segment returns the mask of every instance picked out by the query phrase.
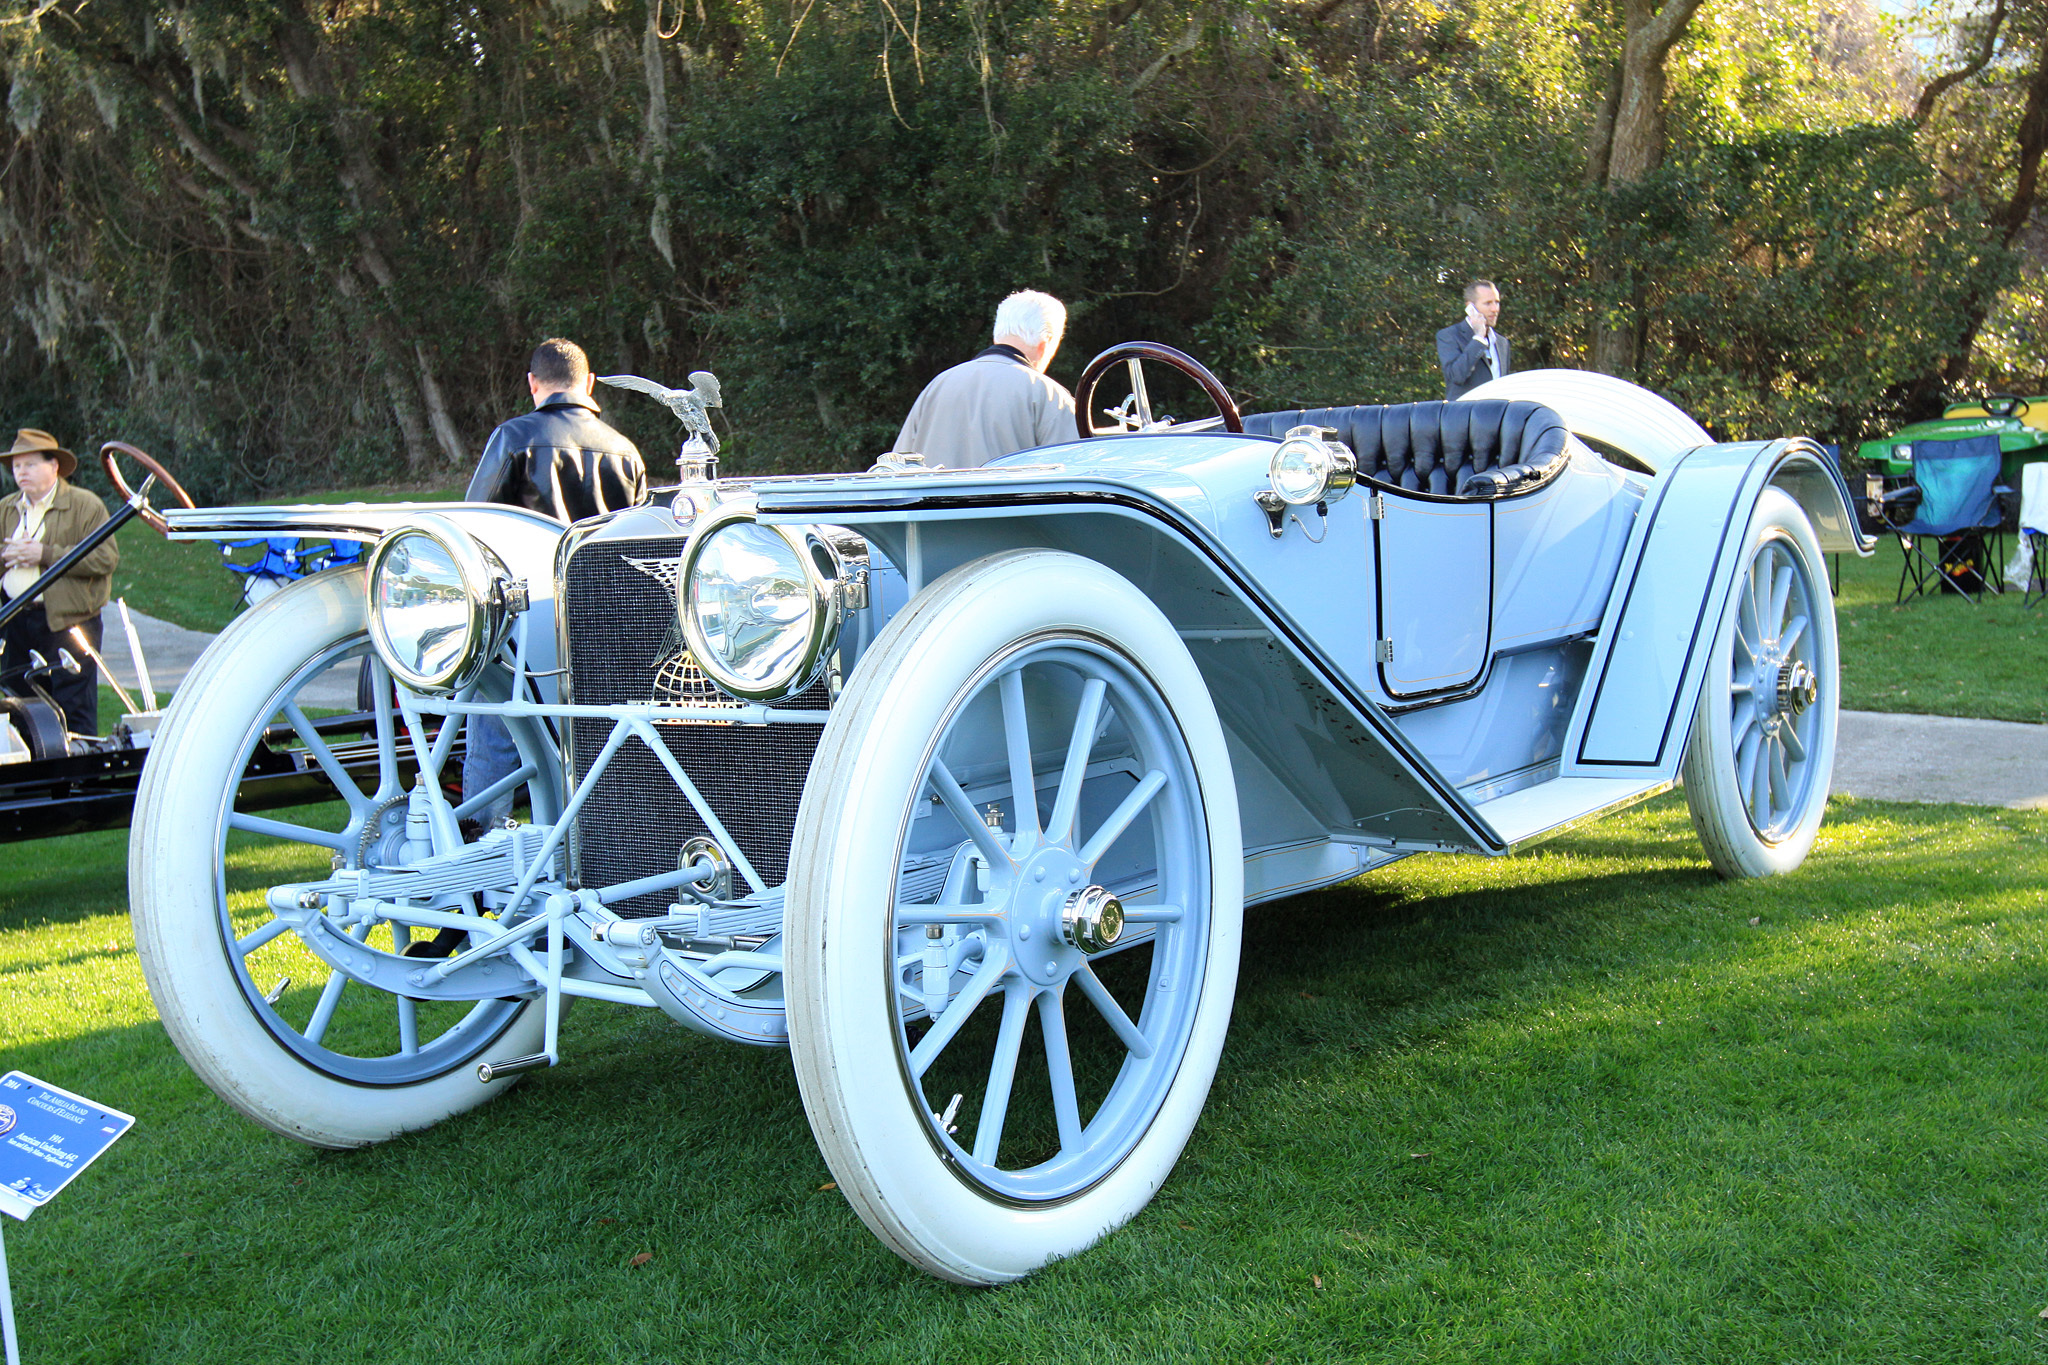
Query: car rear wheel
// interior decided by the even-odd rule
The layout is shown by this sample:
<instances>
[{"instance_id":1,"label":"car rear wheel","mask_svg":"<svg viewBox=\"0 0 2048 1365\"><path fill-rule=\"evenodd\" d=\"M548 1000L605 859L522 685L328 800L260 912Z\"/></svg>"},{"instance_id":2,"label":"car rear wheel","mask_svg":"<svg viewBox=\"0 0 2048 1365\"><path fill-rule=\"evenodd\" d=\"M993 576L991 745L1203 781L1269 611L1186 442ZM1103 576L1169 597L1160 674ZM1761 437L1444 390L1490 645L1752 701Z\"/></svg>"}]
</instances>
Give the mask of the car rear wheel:
<instances>
[{"instance_id":1,"label":"car rear wheel","mask_svg":"<svg viewBox=\"0 0 2048 1365\"><path fill-rule=\"evenodd\" d=\"M785 954L792 1051L807 1112L837 1184L872 1231L912 1264L961 1283L1001 1283L1088 1246L1138 1213L1163 1181L1193 1130L1220 1054L1234 991L1242 907L1242 867L1235 795L1222 733L1201 677L1171 624L1127 580L1075 555L1025 550L980 559L937 580L885 630L835 709L806 788L796 832Z\"/></svg>"},{"instance_id":2,"label":"car rear wheel","mask_svg":"<svg viewBox=\"0 0 2048 1365\"><path fill-rule=\"evenodd\" d=\"M1767 488L1751 514L1739 574L1721 621L1697 708L1683 772L1690 814L1714 868L1725 878L1760 877L1791 871L1805 859L1824 816L1835 752L1839 689L1836 621L1818 540L1797 501L1779 489Z\"/></svg>"}]
</instances>

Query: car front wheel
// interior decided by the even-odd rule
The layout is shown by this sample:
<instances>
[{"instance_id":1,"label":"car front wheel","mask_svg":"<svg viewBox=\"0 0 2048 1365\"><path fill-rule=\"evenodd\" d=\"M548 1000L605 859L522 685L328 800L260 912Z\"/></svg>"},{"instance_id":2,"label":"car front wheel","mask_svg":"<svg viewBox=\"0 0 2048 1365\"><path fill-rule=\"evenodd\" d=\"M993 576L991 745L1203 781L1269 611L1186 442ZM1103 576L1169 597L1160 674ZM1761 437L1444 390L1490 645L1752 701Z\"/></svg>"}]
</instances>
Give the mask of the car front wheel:
<instances>
[{"instance_id":1,"label":"car front wheel","mask_svg":"<svg viewBox=\"0 0 2048 1365\"><path fill-rule=\"evenodd\" d=\"M1086 1247L1139 1212L1166 1177L1195 1125L1220 1055L1234 991L1243 901L1237 806L1222 732L1201 677L1173 627L1131 583L1072 554L1023 550L988 557L942 576L900 614L863 661L827 729L801 803L787 915L787 988L796 1074L817 1139L843 1194L884 1243L931 1274L966 1283L1001 1283Z\"/></svg>"},{"instance_id":2,"label":"car front wheel","mask_svg":"<svg viewBox=\"0 0 2048 1365\"><path fill-rule=\"evenodd\" d=\"M478 1080L477 1062L534 1052L540 1043L543 1010L529 998L420 1001L326 965L267 904L269 886L321 880L335 870L396 864L407 858L407 809L415 751L393 706L391 681L364 634L364 577L358 568L317 574L278 592L237 618L180 688L144 769L130 840L130 895L138 955L162 1021L189 1065L229 1104L275 1131L321 1147L354 1147L429 1125L503 1090ZM276 811L244 799L242 777L259 750L301 772L325 774L332 796ZM509 723L530 775L521 792L534 821L551 821L559 808L552 748L537 721ZM364 947L363 960L427 946L405 926L377 919L348 930ZM372 674L370 714L354 729L321 728L321 710L348 712L365 659Z\"/></svg>"}]
</instances>

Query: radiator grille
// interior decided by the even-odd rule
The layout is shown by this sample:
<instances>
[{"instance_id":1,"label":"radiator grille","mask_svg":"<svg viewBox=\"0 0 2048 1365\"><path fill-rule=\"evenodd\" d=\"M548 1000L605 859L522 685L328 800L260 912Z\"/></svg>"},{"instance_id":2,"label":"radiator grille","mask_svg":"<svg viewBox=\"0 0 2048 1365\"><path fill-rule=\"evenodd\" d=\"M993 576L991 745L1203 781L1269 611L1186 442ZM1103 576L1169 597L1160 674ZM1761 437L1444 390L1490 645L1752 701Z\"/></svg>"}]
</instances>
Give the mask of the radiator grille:
<instances>
[{"instance_id":1,"label":"radiator grille","mask_svg":"<svg viewBox=\"0 0 2048 1365\"><path fill-rule=\"evenodd\" d=\"M680 537L589 542L579 547L565 570L563 600L570 695L577 704L664 703L703 706L737 706L707 681L682 646L675 605L676 576L685 539ZM822 734L822 725L658 724L657 732L769 887L786 881L794 824L806 774ZM580 885L599 887L675 869L684 842L709 832L655 755L637 741L627 741L599 778L572 831L572 855ZM612 726L603 720L570 721L568 745L573 778L580 783L602 750ZM664 914L673 896L656 892L612 907L626 918ZM827 709L830 697L822 680L804 693L778 704L787 709Z\"/></svg>"}]
</instances>

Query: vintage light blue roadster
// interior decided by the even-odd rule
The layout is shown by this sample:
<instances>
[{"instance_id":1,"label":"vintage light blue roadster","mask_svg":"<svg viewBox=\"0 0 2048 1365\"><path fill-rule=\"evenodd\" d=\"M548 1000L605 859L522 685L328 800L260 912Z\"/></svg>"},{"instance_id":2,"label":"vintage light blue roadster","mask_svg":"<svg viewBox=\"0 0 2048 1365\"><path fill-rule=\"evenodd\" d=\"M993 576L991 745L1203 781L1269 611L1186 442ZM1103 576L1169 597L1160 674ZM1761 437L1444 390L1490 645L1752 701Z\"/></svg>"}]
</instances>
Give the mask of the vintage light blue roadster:
<instances>
[{"instance_id":1,"label":"vintage light blue roadster","mask_svg":"<svg viewBox=\"0 0 2048 1365\"><path fill-rule=\"evenodd\" d=\"M179 694L149 758L131 836L131 894L140 958L165 1025L192 1067L230 1104L281 1135L343 1149L435 1123L498 1095L510 1076L559 1061L563 1007L577 999L656 1008L712 1038L790 1050L814 1134L845 1198L890 1249L939 1277L993 1284L1082 1250L1138 1213L1169 1174L1203 1107L1230 1020L1244 907L1343 881L1422 850L1500 855L1683 782L1710 864L1731 878L1787 873L1803 860L1822 818L1836 743L1838 645L1823 552L1868 552L1835 466L1804 438L1720 444L1667 401L1611 378L1549 370L1505 377L1459 401L1243 415L1209 371L1170 348L1135 342L1099 356L1082 380L1078 439L959 471L896 452L861 474L717 480L703 408L716 390L661 391L693 429L678 489L573 529L500 505L417 505L174 511L178 537L335 536L375 541L365 565L317 574L259 603L218 639ZM262 749L332 783L329 803L261 812L238 797L238 778ZM488 786L460 791L456 739L473 716L502 720L517 764ZM1214 399L1217 415L1173 424L1151 412L1145 366L1179 369ZM358 729L342 733L307 700L323 678L367 678Z\"/></svg>"}]
</instances>

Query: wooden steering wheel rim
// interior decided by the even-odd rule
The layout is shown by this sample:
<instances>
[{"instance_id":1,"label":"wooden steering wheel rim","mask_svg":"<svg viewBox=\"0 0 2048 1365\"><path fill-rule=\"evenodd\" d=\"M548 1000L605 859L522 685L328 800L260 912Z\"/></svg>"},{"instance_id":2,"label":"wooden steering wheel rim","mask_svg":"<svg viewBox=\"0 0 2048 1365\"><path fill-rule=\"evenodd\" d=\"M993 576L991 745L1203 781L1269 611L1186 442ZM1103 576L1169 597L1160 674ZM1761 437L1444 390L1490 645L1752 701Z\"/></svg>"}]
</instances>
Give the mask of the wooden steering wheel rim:
<instances>
[{"instance_id":1,"label":"wooden steering wheel rim","mask_svg":"<svg viewBox=\"0 0 2048 1365\"><path fill-rule=\"evenodd\" d=\"M195 501L156 459L134 445L120 441L108 441L102 445L99 452L102 463L114 488L124 501L133 501L136 495L123 477L114 456L116 452L129 456L155 477L161 487L184 508L191 509L197 507ZM137 509L137 514L159 532L167 534L169 529L166 519L145 501Z\"/></svg>"},{"instance_id":2,"label":"wooden steering wheel rim","mask_svg":"<svg viewBox=\"0 0 2048 1365\"><path fill-rule=\"evenodd\" d=\"M1227 431L1240 434L1244 431L1240 409L1215 375L1199 362L1175 348L1151 341L1133 341L1110 347L1089 362L1076 387L1076 425L1079 436L1084 439L1118 433L1092 430L1091 412L1096 389L1104 375L1117 363L1132 359L1157 361L1184 374L1198 384L1216 405Z\"/></svg>"}]
</instances>

